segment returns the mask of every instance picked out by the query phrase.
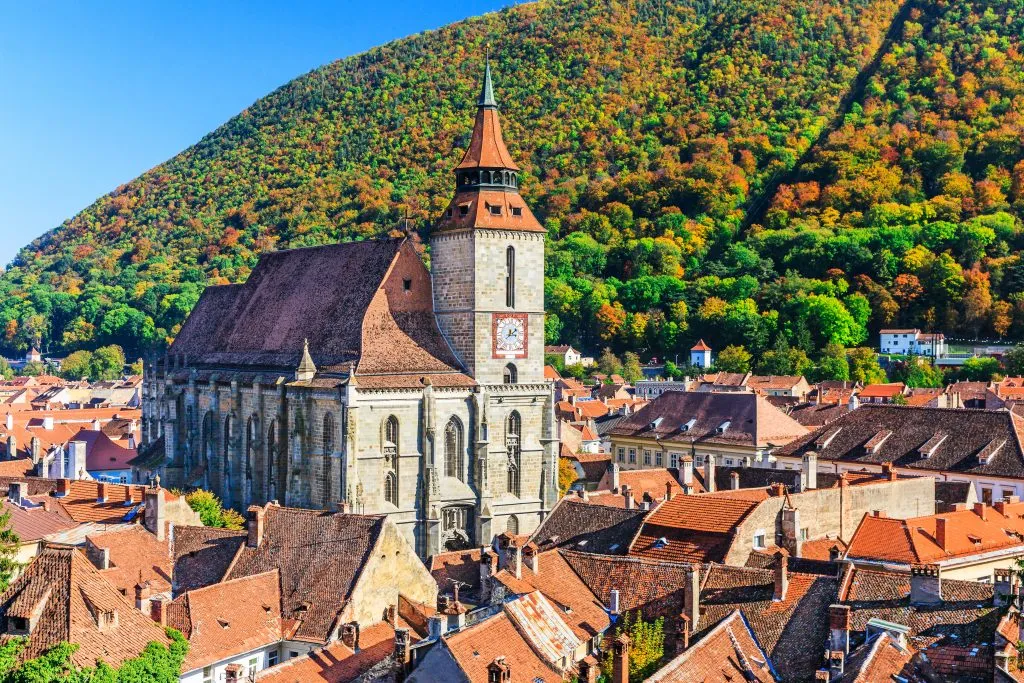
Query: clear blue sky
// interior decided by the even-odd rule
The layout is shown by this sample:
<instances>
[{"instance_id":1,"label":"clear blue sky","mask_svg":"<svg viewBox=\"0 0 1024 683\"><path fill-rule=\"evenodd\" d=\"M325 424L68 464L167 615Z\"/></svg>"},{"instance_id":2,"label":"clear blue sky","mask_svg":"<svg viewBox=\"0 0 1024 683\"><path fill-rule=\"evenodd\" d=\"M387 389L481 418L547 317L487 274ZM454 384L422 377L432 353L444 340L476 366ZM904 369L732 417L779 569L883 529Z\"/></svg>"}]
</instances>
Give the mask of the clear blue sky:
<instances>
[{"instance_id":1,"label":"clear blue sky","mask_svg":"<svg viewBox=\"0 0 1024 683\"><path fill-rule=\"evenodd\" d=\"M389 2L234 1L180 2L83 0L79 2L39 2L0 1L0 265L8 263L18 249L111 190L179 152L265 94L313 68L388 41L512 4L511 0L393 0Z\"/></svg>"}]
</instances>

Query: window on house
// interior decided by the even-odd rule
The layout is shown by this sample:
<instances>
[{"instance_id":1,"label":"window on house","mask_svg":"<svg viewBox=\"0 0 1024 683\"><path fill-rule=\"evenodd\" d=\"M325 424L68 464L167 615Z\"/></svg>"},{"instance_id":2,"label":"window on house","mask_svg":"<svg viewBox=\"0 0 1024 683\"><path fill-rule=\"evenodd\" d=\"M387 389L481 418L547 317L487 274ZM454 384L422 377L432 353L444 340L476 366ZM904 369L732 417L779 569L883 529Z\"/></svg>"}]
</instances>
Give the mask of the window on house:
<instances>
[{"instance_id":1,"label":"window on house","mask_svg":"<svg viewBox=\"0 0 1024 683\"><path fill-rule=\"evenodd\" d=\"M203 683L211 683L213 680L213 670L212 666L208 666L203 668L202 677Z\"/></svg>"},{"instance_id":2,"label":"window on house","mask_svg":"<svg viewBox=\"0 0 1024 683\"><path fill-rule=\"evenodd\" d=\"M268 652L267 659L268 667L271 667L277 665L279 658L279 652L275 649Z\"/></svg>"},{"instance_id":3,"label":"window on house","mask_svg":"<svg viewBox=\"0 0 1024 683\"><path fill-rule=\"evenodd\" d=\"M982 497L982 502L987 505L991 505L993 501L993 488L984 487L981 489Z\"/></svg>"},{"instance_id":4,"label":"window on house","mask_svg":"<svg viewBox=\"0 0 1024 683\"><path fill-rule=\"evenodd\" d=\"M733 466L734 464L734 460L730 458L726 458L725 460L725 464L728 466Z\"/></svg>"},{"instance_id":5,"label":"window on house","mask_svg":"<svg viewBox=\"0 0 1024 683\"><path fill-rule=\"evenodd\" d=\"M511 210L511 214L514 216L518 217L522 215L522 208L520 207L512 207Z\"/></svg>"},{"instance_id":6,"label":"window on house","mask_svg":"<svg viewBox=\"0 0 1024 683\"><path fill-rule=\"evenodd\" d=\"M248 672L251 674L255 673L258 669L258 657L251 657L248 663Z\"/></svg>"},{"instance_id":7,"label":"window on house","mask_svg":"<svg viewBox=\"0 0 1024 683\"><path fill-rule=\"evenodd\" d=\"M495 205L489 205L489 211L492 216L498 216L502 215L501 206Z\"/></svg>"},{"instance_id":8,"label":"window on house","mask_svg":"<svg viewBox=\"0 0 1024 683\"><path fill-rule=\"evenodd\" d=\"M625 449L621 447L619 447L617 452L618 456L618 461L621 462L625 462Z\"/></svg>"},{"instance_id":9,"label":"window on house","mask_svg":"<svg viewBox=\"0 0 1024 683\"><path fill-rule=\"evenodd\" d=\"M636 464L636 449L632 448L630 449L629 450L629 463L632 464Z\"/></svg>"},{"instance_id":10,"label":"window on house","mask_svg":"<svg viewBox=\"0 0 1024 683\"><path fill-rule=\"evenodd\" d=\"M649 466L652 464L651 459L651 450L643 450L643 463L645 466Z\"/></svg>"},{"instance_id":11,"label":"window on house","mask_svg":"<svg viewBox=\"0 0 1024 683\"><path fill-rule=\"evenodd\" d=\"M803 541L807 541L809 538L809 528L805 527L800 529L800 539Z\"/></svg>"},{"instance_id":12,"label":"window on house","mask_svg":"<svg viewBox=\"0 0 1024 683\"><path fill-rule=\"evenodd\" d=\"M515 365L510 363L505 366L503 373L503 384L517 384L517 369Z\"/></svg>"},{"instance_id":13,"label":"window on house","mask_svg":"<svg viewBox=\"0 0 1024 683\"><path fill-rule=\"evenodd\" d=\"M521 495L520 487L521 449L521 418L518 412L514 411L508 417L506 425L507 479L507 492L517 497Z\"/></svg>"},{"instance_id":14,"label":"window on house","mask_svg":"<svg viewBox=\"0 0 1024 683\"><path fill-rule=\"evenodd\" d=\"M679 454L675 452L670 453L670 467L674 468L678 468L679 464Z\"/></svg>"},{"instance_id":15,"label":"window on house","mask_svg":"<svg viewBox=\"0 0 1024 683\"><path fill-rule=\"evenodd\" d=\"M468 215L469 210L469 206L467 205L462 205L460 206L459 207L459 212L460 216L464 216Z\"/></svg>"},{"instance_id":16,"label":"window on house","mask_svg":"<svg viewBox=\"0 0 1024 683\"><path fill-rule=\"evenodd\" d=\"M762 549L766 548L766 535L764 531L760 531L754 535L754 549Z\"/></svg>"},{"instance_id":17,"label":"window on house","mask_svg":"<svg viewBox=\"0 0 1024 683\"><path fill-rule=\"evenodd\" d=\"M403 290L406 291L410 291L412 286L412 280L408 278L404 278L403 281Z\"/></svg>"},{"instance_id":18,"label":"window on house","mask_svg":"<svg viewBox=\"0 0 1024 683\"><path fill-rule=\"evenodd\" d=\"M658 467L664 467L663 458L663 452L659 451L655 455L655 465Z\"/></svg>"}]
</instances>

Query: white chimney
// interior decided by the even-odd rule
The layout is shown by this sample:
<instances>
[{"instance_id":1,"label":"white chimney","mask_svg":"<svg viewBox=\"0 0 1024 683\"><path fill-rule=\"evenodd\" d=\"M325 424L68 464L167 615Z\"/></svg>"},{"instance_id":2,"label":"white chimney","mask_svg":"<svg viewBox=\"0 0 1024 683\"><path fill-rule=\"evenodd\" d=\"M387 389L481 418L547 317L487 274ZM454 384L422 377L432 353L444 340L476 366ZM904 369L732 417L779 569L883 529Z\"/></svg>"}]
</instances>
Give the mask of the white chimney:
<instances>
[{"instance_id":1,"label":"white chimney","mask_svg":"<svg viewBox=\"0 0 1024 683\"><path fill-rule=\"evenodd\" d=\"M52 416L43 416L43 430L53 430L54 426L54 420Z\"/></svg>"},{"instance_id":2,"label":"white chimney","mask_svg":"<svg viewBox=\"0 0 1024 683\"><path fill-rule=\"evenodd\" d=\"M13 413L8 412L6 416L6 428L10 430L14 428L14 420Z\"/></svg>"}]
</instances>

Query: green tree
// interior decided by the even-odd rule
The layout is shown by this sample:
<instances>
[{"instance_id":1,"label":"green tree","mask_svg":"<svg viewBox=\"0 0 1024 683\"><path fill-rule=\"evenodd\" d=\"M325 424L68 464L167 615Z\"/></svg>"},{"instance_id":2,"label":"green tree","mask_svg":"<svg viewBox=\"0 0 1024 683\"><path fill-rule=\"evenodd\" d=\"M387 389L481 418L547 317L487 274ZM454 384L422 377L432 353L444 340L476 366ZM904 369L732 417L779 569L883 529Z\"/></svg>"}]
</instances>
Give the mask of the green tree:
<instances>
[{"instance_id":1,"label":"green tree","mask_svg":"<svg viewBox=\"0 0 1024 683\"><path fill-rule=\"evenodd\" d=\"M89 374L91 380L107 380L120 378L124 372L125 362L125 356L123 350L120 346L114 344L98 348L93 354Z\"/></svg>"},{"instance_id":2,"label":"green tree","mask_svg":"<svg viewBox=\"0 0 1024 683\"><path fill-rule=\"evenodd\" d=\"M756 366L758 374L765 375L803 375L809 370L811 363L807 355L803 350L790 347L781 335L774 348L764 353Z\"/></svg>"},{"instance_id":3,"label":"green tree","mask_svg":"<svg viewBox=\"0 0 1024 683\"><path fill-rule=\"evenodd\" d=\"M840 344L831 343L825 347L819 359L814 376L815 381L832 380L848 381L850 377L850 365L848 361L846 349Z\"/></svg>"},{"instance_id":4,"label":"green tree","mask_svg":"<svg viewBox=\"0 0 1024 683\"><path fill-rule=\"evenodd\" d=\"M11 526L11 514L9 510L0 514L0 592L6 590L15 573L21 565L17 560L20 544L20 537Z\"/></svg>"},{"instance_id":5,"label":"green tree","mask_svg":"<svg viewBox=\"0 0 1024 683\"><path fill-rule=\"evenodd\" d=\"M642 683L657 670L664 656L664 620L660 617L652 621L646 621L638 611L627 613L616 627L615 636L625 634L630 638L629 655L629 683ZM606 680L610 680L613 668L612 650L609 648L602 663L602 669Z\"/></svg>"},{"instance_id":6,"label":"green tree","mask_svg":"<svg viewBox=\"0 0 1024 683\"><path fill-rule=\"evenodd\" d=\"M961 366L958 374L960 379L968 381L989 381L998 377L1002 371L1002 367L998 359L990 357L973 357L966 360Z\"/></svg>"},{"instance_id":7,"label":"green tree","mask_svg":"<svg viewBox=\"0 0 1024 683\"><path fill-rule=\"evenodd\" d=\"M609 347L605 347L598 359L597 364L599 371L606 375L617 374L621 374L623 368L622 363Z\"/></svg>"},{"instance_id":8,"label":"green tree","mask_svg":"<svg viewBox=\"0 0 1024 683\"><path fill-rule=\"evenodd\" d=\"M847 356L850 370L850 380L864 384L872 384L883 383L887 381L886 373L879 364L877 354L871 349L864 346L848 350Z\"/></svg>"},{"instance_id":9,"label":"green tree","mask_svg":"<svg viewBox=\"0 0 1024 683\"><path fill-rule=\"evenodd\" d=\"M44 364L40 362L28 362L20 369L20 375L25 376L37 376L45 374L46 368Z\"/></svg>"},{"instance_id":10,"label":"green tree","mask_svg":"<svg viewBox=\"0 0 1024 683\"><path fill-rule=\"evenodd\" d=\"M186 494L186 501L193 510L198 513L204 526L239 530L244 527L245 520L239 513L231 509L225 509L218 497L209 491L199 489Z\"/></svg>"},{"instance_id":11,"label":"green tree","mask_svg":"<svg viewBox=\"0 0 1024 683\"><path fill-rule=\"evenodd\" d=\"M745 373L749 371L751 367L752 356L742 345L732 345L726 347L720 352L715 360L715 368L720 371L738 373Z\"/></svg>"},{"instance_id":12,"label":"green tree","mask_svg":"<svg viewBox=\"0 0 1024 683\"><path fill-rule=\"evenodd\" d=\"M1018 345L1005 352L1002 358L1003 366L1004 364L1008 376L1020 376L1024 375L1024 346Z\"/></svg>"},{"instance_id":13,"label":"green tree","mask_svg":"<svg viewBox=\"0 0 1024 683\"><path fill-rule=\"evenodd\" d=\"M72 353L66 357L61 365L61 375L68 380L79 380L85 377L90 377L93 367L93 356L92 352L85 350L80 350Z\"/></svg>"},{"instance_id":14,"label":"green tree","mask_svg":"<svg viewBox=\"0 0 1024 683\"><path fill-rule=\"evenodd\" d=\"M642 367L638 354L627 350L623 357L622 375L626 382L630 383L634 383L643 377Z\"/></svg>"},{"instance_id":15,"label":"green tree","mask_svg":"<svg viewBox=\"0 0 1024 683\"><path fill-rule=\"evenodd\" d=\"M14 376L14 372L6 359L0 356L0 379L5 380L9 380Z\"/></svg>"}]
</instances>

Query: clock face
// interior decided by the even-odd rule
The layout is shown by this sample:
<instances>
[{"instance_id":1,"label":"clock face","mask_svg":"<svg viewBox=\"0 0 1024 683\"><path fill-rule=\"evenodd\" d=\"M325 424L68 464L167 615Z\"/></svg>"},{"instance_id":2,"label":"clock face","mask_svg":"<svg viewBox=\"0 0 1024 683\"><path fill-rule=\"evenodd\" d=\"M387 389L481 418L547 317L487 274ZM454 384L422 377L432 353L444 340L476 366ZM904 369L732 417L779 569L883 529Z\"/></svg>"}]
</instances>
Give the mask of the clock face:
<instances>
[{"instance_id":1,"label":"clock face","mask_svg":"<svg viewBox=\"0 0 1024 683\"><path fill-rule=\"evenodd\" d=\"M493 341L493 356L499 358L521 358L526 357L527 318L525 314L495 314L492 321Z\"/></svg>"}]
</instances>

